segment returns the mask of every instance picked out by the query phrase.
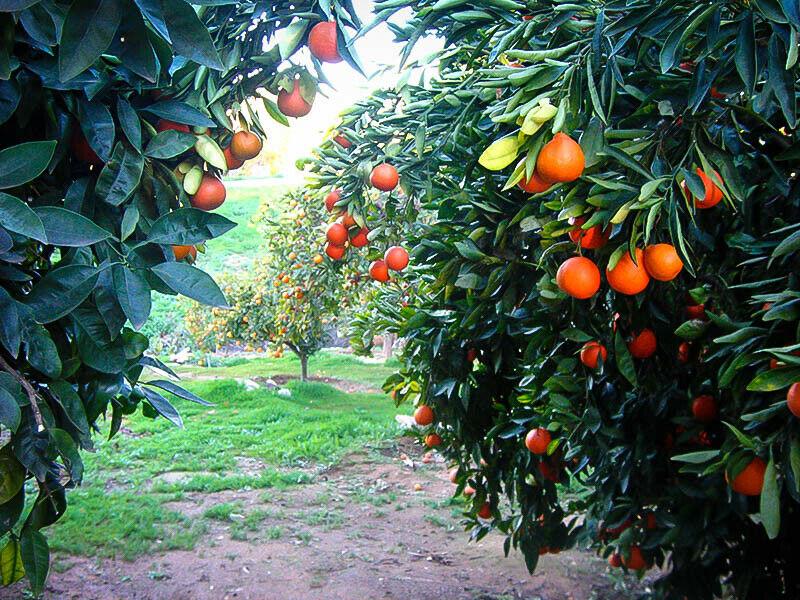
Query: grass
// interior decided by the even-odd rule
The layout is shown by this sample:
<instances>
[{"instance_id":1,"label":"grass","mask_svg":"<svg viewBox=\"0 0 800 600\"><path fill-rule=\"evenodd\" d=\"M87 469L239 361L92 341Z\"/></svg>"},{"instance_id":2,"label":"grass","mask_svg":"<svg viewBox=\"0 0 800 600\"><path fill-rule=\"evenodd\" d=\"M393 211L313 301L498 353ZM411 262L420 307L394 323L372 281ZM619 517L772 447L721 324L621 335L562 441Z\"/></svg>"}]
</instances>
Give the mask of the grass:
<instances>
[{"instance_id":1,"label":"grass","mask_svg":"<svg viewBox=\"0 0 800 600\"><path fill-rule=\"evenodd\" d=\"M345 393L323 383L290 381L287 386L293 394L287 398L264 388L249 392L232 378L258 369L240 365L216 370L221 380L184 382L187 388L215 404L210 408L172 398L183 416L185 428L178 429L162 418L151 420L137 414L124 421L124 430L108 442L97 436L97 452L84 454L86 477L85 485L69 494L70 507L63 518L51 528L50 541L53 550L79 555L132 559L155 550L192 549L211 520L227 520L242 507L236 503L220 504L208 509L201 519L193 522L167 503L183 500L188 493L209 493L225 490L286 488L314 481L314 469L308 468L333 464L347 453L391 440L398 432L394 417L398 411L383 393ZM241 521L234 521L237 536L259 529L267 513L251 512ZM388 368L364 363L358 366L368 380L377 382ZM348 364L349 357L323 357L321 365ZM324 516L309 510L309 518L334 527ZM277 530L266 535L282 536Z\"/></svg>"}]
</instances>

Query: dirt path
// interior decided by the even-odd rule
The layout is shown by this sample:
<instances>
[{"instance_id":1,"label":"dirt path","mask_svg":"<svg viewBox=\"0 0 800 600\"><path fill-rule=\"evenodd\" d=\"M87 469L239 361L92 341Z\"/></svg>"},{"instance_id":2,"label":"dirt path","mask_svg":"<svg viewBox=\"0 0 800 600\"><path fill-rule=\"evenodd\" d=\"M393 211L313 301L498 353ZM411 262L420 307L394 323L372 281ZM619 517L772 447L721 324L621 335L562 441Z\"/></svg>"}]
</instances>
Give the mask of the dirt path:
<instances>
[{"instance_id":1,"label":"dirt path","mask_svg":"<svg viewBox=\"0 0 800 600\"><path fill-rule=\"evenodd\" d=\"M173 551L128 562L57 556L56 570L51 574L45 597L52 599L249 599L268 600L308 599L331 600L392 599L414 600L617 599L629 597L606 576L605 562L588 553L573 551L542 557L536 576L529 576L518 554L503 558L501 535L491 535L478 543L469 543L458 521L459 504L450 502L451 487L443 463L406 465L398 457L408 446L379 453L373 451L350 456L346 461L318 477L315 483L282 491L263 490L186 495L185 500L171 505L191 517L208 519L208 510L216 506L236 507L232 513L211 521L206 535L193 551ZM413 491L416 483L422 484L422 491Z\"/></svg>"}]
</instances>

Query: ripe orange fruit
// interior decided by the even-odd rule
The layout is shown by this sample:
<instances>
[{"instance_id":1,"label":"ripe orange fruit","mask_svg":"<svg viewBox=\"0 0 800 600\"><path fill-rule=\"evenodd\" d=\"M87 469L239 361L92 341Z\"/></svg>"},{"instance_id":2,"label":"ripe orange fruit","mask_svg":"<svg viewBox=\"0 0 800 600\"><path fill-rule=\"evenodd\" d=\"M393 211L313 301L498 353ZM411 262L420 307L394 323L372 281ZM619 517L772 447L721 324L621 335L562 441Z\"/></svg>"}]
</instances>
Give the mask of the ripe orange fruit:
<instances>
[{"instance_id":1,"label":"ripe orange fruit","mask_svg":"<svg viewBox=\"0 0 800 600\"><path fill-rule=\"evenodd\" d=\"M717 418L718 412L716 400L712 395L702 395L694 398L692 405L692 412L695 419L696 420L702 423L709 423L715 421Z\"/></svg>"},{"instance_id":2,"label":"ripe orange fruit","mask_svg":"<svg viewBox=\"0 0 800 600\"><path fill-rule=\"evenodd\" d=\"M581 350L580 357L581 362L590 369L596 369L598 365L598 357L601 357L604 364L607 358L607 350L603 345L596 341L590 341L585 344Z\"/></svg>"},{"instance_id":3,"label":"ripe orange fruit","mask_svg":"<svg viewBox=\"0 0 800 600\"><path fill-rule=\"evenodd\" d=\"M227 168L230 170L235 170L239 168L244 165L244 160L241 160L235 157L232 152L230 146L222 150L225 157Z\"/></svg>"},{"instance_id":4,"label":"ripe orange fruit","mask_svg":"<svg viewBox=\"0 0 800 600\"><path fill-rule=\"evenodd\" d=\"M429 406L425 405L421 405L415 410L414 415L414 419L417 424L421 426L425 426L429 425L433 422L434 418L434 414L432 410Z\"/></svg>"},{"instance_id":5,"label":"ripe orange fruit","mask_svg":"<svg viewBox=\"0 0 800 600\"><path fill-rule=\"evenodd\" d=\"M748 496L756 496L760 495L763 487L764 475L767 465L765 461L759 457L755 457L733 480L730 484L731 488L736 492ZM726 472L726 480L730 479Z\"/></svg>"},{"instance_id":6,"label":"ripe orange fruit","mask_svg":"<svg viewBox=\"0 0 800 600\"><path fill-rule=\"evenodd\" d=\"M613 268L606 270L606 276L610 286L617 292L627 295L634 295L639 293L645 289L649 283L650 278L644 266L644 254L642 250L637 248L635 252L636 258L636 263L631 257L629 253L625 253Z\"/></svg>"},{"instance_id":7,"label":"ripe orange fruit","mask_svg":"<svg viewBox=\"0 0 800 600\"><path fill-rule=\"evenodd\" d=\"M340 219L340 222L348 229L354 226L356 222L353 216L349 213L344 213Z\"/></svg>"},{"instance_id":8,"label":"ripe orange fruit","mask_svg":"<svg viewBox=\"0 0 800 600\"><path fill-rule=\"evenodd\" d=\"M176 123L176 122L165 119L159 119L156 125L156 130L159 132L163 132L168 130L172 130L187 133L191 133L191 130L189 126L185 124Z\"/></svg>"},{"instance_id":9,"label":"ripe orange fruit","mask_svg":"<svg viewBox=\"0 0 800 600\"><path fill-rule=\"evenodd\" d=\"M650 357L656 352L657 346L657 340L653 331L646 327L639 333L633 336L628 343L628 348L630 353L634 358L641 359L646 359Z\"/></svg>"},{"instance_id":10,"label":"ripe orange fruit","mask_svg":"<svg viewBox=\"0 0 800 600\"><path fill-rule=\"evenodd\" d=\"M90 145L79 127L76 128L71 137L70 146L73 156L82 162L92 165L99 166L103 165L104 163L95 152Z\"/></svg>"},{"instance_id":11,"label":"ripe orange fruit","mask_svg":"<svg viewBox=\"0 0 800 600\"><path fill-rule=\"evenodd\" d=\"M585 167L585 157L580 145L564 133L558 132L541 150L537 158L536 170L543 181L551 183L573 181L580 177Z\"/></svg>"},{"instance_id":12,"label":"ripe orange fruit","mask_svg":"<svg viewBox=\"0 0 800 600\"><path fill-rule=\"evenodd\" d=\"M385 261L381 260L377 260L372 262L369 268L369 273L372 278L377 281L385 283L389 281L389 271Z\"/></svg>"},{"instance_id":13,"label":"ripe orange fruit","mask_svg":"<svg viewBox=\"0 0 800 600\"><path fill-rule=\"evenodd\" d=\"M345 247L332 244L327 244L325 248L325 252L330 258L334 260L338 260L342 259L345 253Z\"/></svg>"},{"instance_id":14,"label":"ripe orange fruit","mask_svg":"<svg viewBox=\"0 0 800 600\"><path fill-rule=\"evenodd\" d=\"M575 243L580 242L580 246L585 249L597 249L603 247L607 243L611 233L611 228L609 225L604 231L600 225L596 225L586 229L582 229L582 225L586 222L587 217L579 217L568 220L570 224L576 226L569 234L570 239Z\"/></svg>"},{"instance_id":15,"label":"ripe orange fruit","mask_svg":"<svg viewBox=\"0 0 800 600\"><path fill-rule=\"evenodd\" d=\"M660 281L671 281L679 274L683 267L683 262L679 257L675 249L671 244L663 243L647 246L644 251L644 264L648 274L653 278Z\"/></svg>"},{"instance_id":16,"label":"ripe orange fruit","mask_svg":"<svg viewBox=\"0 0 800 600\"><path fill-rule=\"evenodd\" d=\"M620 554L615 552L608 557L608 563L610 567L614 568L618 568L622 566L622 560Z\"/></svg>"},{"instance_id":17,"label":"ripe orange fruit","mask_svg":"<svg viewBox=\"0 0 800 600\"><path fill-rule=\"evenodd\" d=\"M425 445L429 448L433 448L438 446L442 444L442 439L439 435L435 433L431 433L426 436L424 440Z\"/></svg>"},{"instance_id":18,"label":"ripe orange fruit","mask_svg":"<svg viewBox=\"0 0 800 600\"><path fill-rule=\"evenodd\" d=\"M352 146L352 142L351 142L340 133L334 136L333 140L343 148L348 150Z\"/></svg>"},{"instance_id":19,"label":"ripe orange fruit","mask_svg":"<svg viewBox=\"0 0 800 600\"><path fill-rule=\"evenodd\" d=\"M320 264L323 262L323 258L320 254L316 254L312 259L314 264Z\"/></svg>"},{"instance_id":20,"label":"ripe orange fruit","mask_svg":"<svg viewBox=\"0 0 800 600\"><path fill-rule=\"evenodd\" d=\"M687 316L691 319L699 319L704 320L706 316L704 306L704 304L700 304L696 305L687 305L686 311Z\"/></svg>"},{"instance_id":21,"label":"ripe orange fruit","mask_svg":"<svg viewBox=\"0 0 800 600\"><path fill-rule=\"evenodd\" d=\"M487 520L492 518L492 510L490 504L487 502L482 505L477 514L482 519Z\"/></svg>"},{"instance_id":22,"label":"ripe orange fruit","mask_svg":"<svg viewBox=\"0 0 800 600\"><path fill-rule=\"evenodd\" d=\"M544 181L534 169L530 179L526 179L524 176L517 185L525 192L532 194L540 193L545 191L550 188L552 184Z\"/></svg>"},{"instance_id":23,"label":"ripe orange fruit","mask_svg":"<svg viewBox=\"0 0 800 600\"><path fill-rule=\"evenodd\" d=\"M622 557L622 564L629 569L634 570L640 570L649 568L649 565L643 555L639 546L631 546L628 557Z\"/></svg>"},{"instance_id":24,"label":"ripe orange fruit","mask_svg":"<svg viewBox=\"0 0 800 600\"><path fill-rule=\"evenodd\" d=\"M197 253L196 248L192 245L173 245L172 248L176 261L183 261L186 257L191 255L193 259L196 259Z\"/></svg>"},{"instance_id":25,"label":"ripe orange fruit","mask_svg":"<svg viewBox=\"0 0 800 600\"><path fill-rule=\"evenodd\" d=\"M394 166L384 163L376 166L371 173L370 180L371 185L377 189L387 192L395 189L399 182L399 175L397 170Z\"/></svg>"},{"instance_id":26,"label":"ripe orange fruit","mask_svg":"<svg viewBox=\"0 0 800 600\"><path fill-rule=\"evenodd\" d=\"M449 470L449 479L452 484L457 484L459 471L458 467L453 467L453 468Z\"/></svg>"},{"instance_id":27,"label":"ripe orange fruit","mask_svg":"<svg viewBox=\"0 0 800 600\"><path fill-rule=\"evenodd\" d=\"M344 246L348 239L348 229L342 224L337 222L330 224L326 232L326 238L331 244L339 246Z\"/></svg>"},{"instance_id":28,"label":"ripe orange fruit","mask_svg":"<svg viewBox=\"0 0 800 600\"><path fill-rule=\"evenodd\" d=\"M796 382L792 384L787 392L787 406L792 414L800 419L800 382Z\"/></svg>"},{"instance_id":29,"label":"ripe orange fruit","mask_svg":"<svg viewBox=\"0 0 800 600\"><path fill-rule=\"evenodd\" d=\"M211 175L205 174L195 195L191 197L190 201L192 206L201 210L208 211L214 210L223 204L226 198L226 189L222 181Z\"/></svg>"},{"instance_id":30,"label":"ripe orange fruit","mask_svg":"<svg viewBox=\"0 0 800 600\"><path fill-rule=\"evenodd\" d=\"M476 491L471 485L467 484L464 489L463 492L464 496L469 497L475 494Z\"/></svg>"},{"instance_id":31,"label":"ripe orange fruit","mask_svg":"<svg viewBox=\"0 0 800 600\"><path fill-rule=\"evenodd\" d=\"M525 439L525 444L529 451L537 455L541 455L546 453L548 445L551 443L552 439L550 432L543 428L537 428L529 431Z\"/></svg>"},{"instance_id":32,"label":"ripe orange fruit","mask_svg":"<svg viewBox=\"0 0 800 600\"><path fill-rule=\"evenodd\" d=\"M472 347L467 350L466 356L466 360L468 364L472 364L477 359L478 355L478 351L476 348Z\"/></svg>"},{"instance_id":33,"label":"ripe orange fruit","mask_svg":"<svg viewBox=\"0 0 800 600\"><path fill-rule=\"evenodd\" d=\"M293 88L291 92L281 89L278 95L277 102L280 112L287 116L296 118L306 116L312 110L312 105L301 96L299 80L295 80L293 84Z\"/></svg>"},{"instance_id":34,"label":"ripe orange fruit","mask_svg":"<svg viewBox=\"0 0 800 600\"><path fill-rule=\"evenodd\" d=\"M409 256L407 251L403 248L399 246L393 246L385 251L384 260L388 268L395 271L401 271L405 269L409 262Z\"/></svg>"},{"instance_id":35,"label":"ripe orange fruit","mask_svg":"<svg viewBox=\"0 0 800 600\"><path fill-rule=\"evenodd\" d=\"M350 240L351 245L357 248L365 247L368 243L367 233L368 234L370 230L365 227L359 230Z\"/></svg>"},{"instance_id":36,"label":"ripe orange fruit","mask_svg":"<svg viewBox=\"0 0 800 600\"><path fill-rule=\"evenodd\" d=\"M689 361L689 355L691 347L690 343L684 341L679 345L677 357L678 361L685 364Z\"/></svg>"},{"instance_id":37,"label":"ripe orange fruit","mask_svg":"<svg viewBox=\"0 0 800 600\"><path fill-rule=\"evenodd\" d=\"M337 35L337 27L334 21L317 23L311 30L308 37L308 46L311 54L321 61L328 63L338 63L343 60L338 50Z\"/></svg>"},{"instance_id":38,"label":"ripe orange fruit","mask_svg":"<svg viewBox=\"0 0 800 600\"><path fill-rule=\"evenodd\" d=\"M694 206L699 209L706 209L714 207L721 201L723 196L722 192L713 179L708 176L699 166L696 171L704 186L705 195L703 199L693 198ZM685 197L689 198L691 193L684 180L681 185ZM720 182L721 178L717 171L714 171L714 174Z\"/></svg>"},{"instance_id":39,"label":"ripe orange fruit","mask_svg":"<svg viewBox=\"0 0 800 600\"><path fill-rule=\"evenodd\" d=\"M584 257L572 257L561 264L558 270L556 278L558 286L562 291L571 296L578 299L587 299L594 295L600 288L600 273L595 263L589 259Z\"/></svg>"},{"instance_id":40,"label":"ripe orange fruit","mask_svg":"<svg viewBox=\"0 0 800 600\"><path fill-rule=\"evenodd\" d=\"M242 130L235 133L231 139L230 148L233 156L240 160L246 161L255 158L261 151L263 147L263 142L259 136L251 132Z\"/></svg>"},{"instance_id":41,"label":"ripe orange fruit","mask_svg":"<svg viewBox=\"0 0 800 600\"><path fill-rule=\"evenodd\" d=\"M341 199L341 190L335 189L328 194L325 199L325 206L328 212L333 212L335 208L335 204Z\"/></svg>"}]
</instances>

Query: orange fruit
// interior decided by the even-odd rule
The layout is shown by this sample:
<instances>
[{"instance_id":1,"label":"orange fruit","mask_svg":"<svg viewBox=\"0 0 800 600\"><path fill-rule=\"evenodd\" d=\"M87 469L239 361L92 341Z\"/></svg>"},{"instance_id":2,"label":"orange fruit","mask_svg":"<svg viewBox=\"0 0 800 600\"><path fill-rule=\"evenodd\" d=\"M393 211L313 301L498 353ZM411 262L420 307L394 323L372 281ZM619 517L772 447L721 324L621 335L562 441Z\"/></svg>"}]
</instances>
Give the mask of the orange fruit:
<instances>
[{"instance_id":1,"label":"orange fruit","mask_svg":"<svg viewBox=\"0 0 800 600\"><path fill-rule=\"evenodd\" d=\"M748 496L760 496L763 487L764 475L767 465L765 461L759 457L755 457L751 461L733 480L730 484L731 488L736 492ZM726 480L729 480L728 474L726 472Z\"/></svg>"},{"instance_id":2,"label":"orange fruit","mask_svg":"<svg viewBox=\"0 0 800 600\"><path fill-rule=\"evenodd\" d=\"M627 557L622 556L622 564L627 568L633 570L640 570L649 568L649 564L644 557L639 546L631 546L629 553Z\"/></svg>"},{"instance_id":3,"label":"orange fruit","mask_svg":"<svg viewBox=\"0 0 800 600\"><path fill-rule=\"evenodd\" d=\"M679 345L677 357L678 361L684 364L689 361L689 354L691 349L691 345L687 342L684 341Z\"/></svg>"},{"instance_id":4,"label":"orange fruit","mask_svg":"<svg viewBox=\"0 0 800 600\"><path fill-rule=\"evenodd\" d=\"M99 166L103 165L104 163L92 148L85 137L80 128L76 128L71 137L70 146L73 156L82 162L92 165Z\"/></svg>"},{"instance_id":5,"label":"orange fruit","mask_svg":"<svg viewBox=\"0 0 800 600\"><path fill-rule=\"evenodd\" d=\"M535 170L532 174L530 179L526 179L523 175L523 179L519 181L518 186L524 191L528 193L533 194L544 192L553 185L543 180Z\"/></svg>"},{"instance_id":6,"label":"orange fruit","mask_svg":"<svg viewBox=\"0 0 800 600\"><path fill-rule=\"evenodd\" d=\"M371 185L377 189L387 192L395 189L399 182L399 175L397 170L394 166L384 163L376 166L371 173L370 180Z\"/></svg>"},{"instance_id":7,"label":"orange fruit","mask_svg":"<svg viewBox=\"0 0 800 600\"><path fill-rule=\"evenodd\" d=\"M614 568L618 568L622 566L622 560L620 554L615 552L611 554L608 558L608 563L610 567Z\"/></svg>"},{"instance_id":8,"label":"orange fruit","mask_svg":"<svg viewBox=\"0 0 800 600\"><path fill-rule=\"evenodd\" d=\"M490 504L487 502L482 505L477 514L482 519L487 520L492 518L492 510Z\"/></svg>"},{"instance_id":9,"label":"orange fruit","mask_svg":"<svg viewBox=\"0 0 800 600\"><path fill-rule=\"evenodd\" d=\"M370 230L365 227L359 230L350 240L351 245L357 248L365 247L368 243L368 239L367 236Z\"/></svg>"},{"instance_id":10,"label":"orange fruit","mask_svg":"<svg viewBox=\"0 0 800 600\"><path fill-rule=\"evenodd\" d=\"M389 271L385 261L381 260L377 260L372 262L369 268L369 273L372 278L377 281L385 283L389 281Z\"/></svg>"},{"instance_id":11,"label":"orange fruit","mask_svg":"<svg viewBox=\"0 0 800 600\"><path fill-rule=\"evenodd\" d=\"M223 204L226 198L226 189L223 183L217 177L207 174L204 175L200 185L195 195L191 197L190 202L193 207L206 211L214 210Z\"/></svg>"},{"instance_id":12,"label":"orange fruit","mask_svg":"<svg viewBox=\"0 0 800 600\"><path fill-rule=\"evenodd\" d=\"M603 247L607 243L611 233L611 228L609 225L604 231L600 225L593 226L587 229L583 229L582 225L587 221L587 217L579 217L568 220L570 224L576 227L568 233L570 238L574 243L580 242L580 246L585 249L597 249Z\"/></svg>"},{"instance_id":13,"label":"orange fruit","mask_svg":"<svg viewBox=\"0 0 800 600\"><path fill-rule=\"evenodd\" d=\"M723 196L722 192L713 179L708 176L699 166L696 171L704 186L705 195L703 199L693 198L694 206L699 209L706 209L714 207L721 201ZM681 185L684 195L688 198L691 193L684 180ZM717 171L713 171L718 181L721 181L721 177Z\"/></svg>"},{"instance_id":14,"label":"orange fruit","mask_svg":"<svg viewBox=\"0 0 800 600\"><path fill-rule=\"evenodd\" d=\"M472 364L477 359L478 355L478 351L476 348L472 347L467 350L466 356L466 360L468 364Z\"/></svg>"},{"instance_id":15,"label":"orange fruit","mask_svg":"<svg viewBox=\"0 0 800 600\"><path fill-rule=\"evenodd\" d=\"M449 479L452 484L457 484L459 471L458 467L455 467L449 470Z\"/></svg>"},{"instance_id":16,"label":"orange fruit","mask_svg":"<svg viewBox=\"0 0 800 600\"><path fill-rule=\"evenodd\" d=\"M525 444L529 451L537 455L541 455L546 453L548 445L551 443L552 439L550 432L543 428L537 428L529 431L525 439Z\"/></svg>"},{"instance_id":17,"label":"orange fruit","mask_svg":"<svg viewBox=\"0 0 800 600\"><path fill-rule=\"evenodd\" d=\"M317 264L321 264L323 262L323 258L321 255L317 254L313 257L313 263L319 265Z\"/></svg>"},{"instance_id":18,"label":"orange fruit","mask_svg":"<svg viewBox=\"0 0 800 600\"><path fill-rule=\"evenodd\" d=\"M328 63L338 63L343 60L338 50L337 33L337 27L335 21L328 21L316 24L311 30L308 37L308 46L311 54L321 61Z\"/></svg>"},{"instance_id":19,"label":"orange fruit","mask_svg":"<svg viewBox=\"0 0 800 600\"><path fill-rule=\"evenodd\" d=\"M186 257L191 255L193 259L196 259L197 253L196 248L192 245L173 245L172 248L176 261L183 261Z\"/></svg>"},{"instance_id":20,"label":"orange fruit","mask_svg":"<svg viewBox=\"0 0 800 600\"><path fill-rule=\"evenodd\" d=\"M233 136L231 140L230 147L233 156L240 160L246 161L255 158L261 151L263 147L263 142L259 136L249 131L238 131Z\"/></svg>"},{"instance_id":21,"label":"orange fruit","mask_svg":"<svg viewBox=\"0 0 800 600\"><path fill-rule=\"evenodd\" d=\"M438 446L442 444L442 439L439 435L435 433L431 433L426 436L424 440L425 445L429 448L433 448Z\"/></svg>"},{"instance_id":22,"label":"orange fruit","mask_svg":"<svg viewBox=\"0 0 800 600\"><path fill-rule=\"evenodd\" d=\"M342 259L345 253L345 247L332 244L327 244L325 248L325 252L330 258L334 260L338 260Z\"/></svg>"},{"instance_id":23,"label":"orange fruit","mask_svg":"<svg viewBox=\"0 0 800 600\"><path fill-rule=\"evenodd\" d=\"M470 484L466 485L463 491L463 494L467 497L474 495L476 491Z\"/></svg>"},{"instance_id":24,"label":"orange fruit","mask_svg":"<svg viewBox=\"0 0 800 600\"><path fill-rule=\"evenodd\" d=\"M601 357L604 364L607 358L607 350L603 345L596 341L590 341L585 344L581 350L580 357L581 362L590 369L596 369L598 365L598 357Z\"/></svg>"},{"instance_id":25,"label":"orange fruit","mask_svg":"<svg viewBox=\"0 0 800 600\"><path fill-rule=\"evenodd\" d=\"M278 94L277 102L280 112L289 117L302 117L308 115L313 106L301 96L299 80L293 81L293 88L291 92L287 92L285 89L281 89Z\"/></svg>"},{"instance_id":26,"label":"orange fruit","mask_svg":"<svg viewBox=\"0 0 800 600\"><path fill-rule=\"evenodd\" d=\"M415 410L414 415L414 419L417 424L423 426L429 425L433 422L434 418L434 414L432 410L429 406L425 405L421 405Z\"/></svg>"},{"instance_id":27,"label":"orange fruit","mask_svg":"<svg viewBox=\"0 0 800 600\"><path fill-rule=\"evenodd\" d=\"M559 182L571 182L580 177L585 167L585 157L580 145L564 133L558 132L541 150L537 158L536 171L544 182L554 183Z\"/></svg>"},{"instance_id":28,"label":"orange fruit","mask_svg":"<svg viewBox=\"0 0 800 600\"><path fill-rule=\"evenodd\" d=\"M800 418L800 382L796 382L792 384L787 392L786 401L787 399L787 406L792 414L796 417Z\"/></svg>"},{"instance_id":29,"label":"orange fruit","mask_svg":"<svg viewBox=\"0 0 800 600\"><path fill-rule=\"evenodd\" d=\"M717 403L714 397L710 395L702 395L694 398L692 405L692 412L695 419L696 420L702 423L709 423L715 421L718 415Z\"/></svg>"},{"instance_id":30,"label":"orange fruit","mask_svg":"<svg viewBox=\"0 0 800 600\"><path fill-rule=\"evenodd\" d=\"M341 199L341 190L337 189L332 191L326 196L325 201L325 206L328 212L333 212L335 208L335 204Z\"/></svg>"},{"instance_id":31,"label":"orange fruit","mask_svg":"<svg viewBox=\"0 0 800 600\"><path fill-rule=\"evenodd\" d=\"M156 131L161 132L172 130L187 133L191 133L191 130L189 126L185 124L176 123L176 122L165 119L159 119L156 125Z\"/></svg>"},{"instance_id":32,"label":"orange fruit","mask_svg":"<svg viewBox=\"0 0 800 600\"><path fill-rule=\"evenodd\" d=\"M240 168L244 165L244 161L239 159L234 156L229 146L222 151L225 157L227 168L230 170L235 170Z\"/></svg>"},{"instance_id":33,"label":"orange fruit","mask_svg":"<svg viewBox=\"0 0 800 600\"><path fill-rule=\"evenodd\" d=\"M600 288L600 273L595 263L589 259L584 257L572 257L561 264L558 270L556 278L558 286L562 291L571 296L578 299L587 299L594 295Z\"/></svg>"},{"instance_id":34,"label":"orange fruit","mask_svg":"<svg viewBox=\"0 0 800 600\"><path fill-rule=\"evenodd\" d=\"M339 246L344 246L348 239L348 229L342 224L337 222L329 225L329 226L326 232L326 238L331 244Z\"/></svg>"},{"instance_id":35,"label":"orange fruit","mask_svg":"<svg viewBox=\"0 0 800 600\"><path fill-rule=\"evenodd\" d=\"M629 253L624 253L613 269L606 269L606 276L611 288L620 293L627 295L634 295L639 293L645 289L649 283L650 279L644 265L644 254L642 250L637 248L635 252L636 258L636 263L631 257Z\"/></svg>"},{"instance_id":36,"label":"orange fruit","mask_svg":"<svg viewBox=\"0 0 800 600\"><path fill-rule=\"evenodd\" d=\"M352 146L352 142L351 142L340 133L334 136L333 140L343 148L348 150Z\"/></svg>"},{"instance_id":37,"label":"orange fruit","mask_svg":"<svg viewBox=\"0 0 800 600\"><path fill-rule=\"evenodd\" d=\"M407 251L403 248L399 246L394 246L385 251L384 260L388 268L395 271L403 271L409 262L409 256Z\"/></svg>"},{"instance_id":38,"label":"orange fruit","mask_svg":"<svg viewBox=\"0 0 800 600\"><path fill-rule=\"evenodd\" d=\"M647 246L644 251L644 265L648 274L653 278L660 281L671 281L679 274L683 267L683 262L679 257L675 249L671 244L663 243Z\"/></svg>"},{"instance_id":39,"label":"orange fruit","mask_svg":"<svg viewBox=\"0 0 800 600\"><path fill-rule=\"evenodd\" d=\"M706 316L705 311L704 304L700 304L696 305L688 305L686 308L686 312L687 316L691 319L705 319Z\"/></svg>"},{"instance_id":40,"label":"orange fruit","mask_svg":"<svg viewBox=\"0 0 800 600\"><path fill-rule=\"evenodd\" d=\"M657 340L653 331L645 327L640 333L635 335L629 340L628 345L629 352L634 358L641 359L646 359L650 357L656 352L657 346Z\"/></svg>"}]
</instances>

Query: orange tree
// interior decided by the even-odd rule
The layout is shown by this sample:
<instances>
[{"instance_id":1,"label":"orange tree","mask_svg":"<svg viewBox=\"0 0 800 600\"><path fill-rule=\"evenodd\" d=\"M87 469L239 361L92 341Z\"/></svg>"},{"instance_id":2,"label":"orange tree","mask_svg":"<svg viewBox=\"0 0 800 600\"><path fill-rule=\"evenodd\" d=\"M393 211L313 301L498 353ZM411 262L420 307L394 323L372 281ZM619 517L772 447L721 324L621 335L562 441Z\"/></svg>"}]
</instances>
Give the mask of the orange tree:
<instances>
[{"instance_id":1,"label":"orange tree","mask_svg":"<svg viewBox=\"0 0 800 600\"><path fill-rule=\"evenodd\" d=\"M329 216L323 197L313 192L298 190L290 193L279 202L280 211L277 218L269 205L264 204L253 218L265 240L263 248L265 258L257 262L251 271L226 276L221 282L231 305L231 310L215 309L203 312L195 307L187 312L187 326L199 345L206 350L220 349L228 344L238 344L249 350L261 351L266 344L272 344L274 357L280 358L287 347L300 359L301 380L306 380L308 373L308 358L317 352L330 340L344 313L359 305L362 287L360 275L355 271L357 262L338 263L325 255L323 235L326 220Z\"/></svg>"},{"instance_id":2,"label":"orange tree","mask_svg":"<svg viewBox=\"0 0 800 600\"><path fill-rule=\"evenodd\" d=\"M386 287L368 322L397 331L406 341L404 367L386 383L397 397L433 409L419 412L428 445L438 445L453 464L457 492L470 491L469 526L475 539L496 528L521 550L531 571L542 553L578 544L595 548L613 565L639 572L657 563L666 570L654 589L662 597L712 598L731 588L738 598L798 597L800 578L794 566L800 523L800 385L800 291L797 274L800 240L800 185L797 178L798 8L792 1L687 3L677 0L606 2L395 0L374 3L378 20L409 8L413 18L395 33L409 46L428 32L445 39L436 77L414 86L415 74L353 108L311 169L317 177L344 190L353 213L370 214L386 209L387 246L402 236L413 249L409 306L399 306L394 289ZM371 168L386 161L398 169L403 195L368 192ZM560 483L583 487L578 498L559 498Z\"/></svg>"},{"instance_id":3,"label":"orange tree","mask_svg":"<svg viewBox=\"0 0 800 600\"><path fill-rule=\"evenodd\" d=\"M0 2L0 133L0 324L0 517L2 541L0 571L5 585L27 576L36 595L42 590L48 571L49 549L41 530L58 520L67 508L66 490L80 484L84 474L80 450L92 448L92 432L107 418L111 437L119 430L123 417L140 409L149 417L162 416L180 426L181 417L161 392L198 403L203 401L167 380L143 376L145 366L170 371L146 353L149 340L137 331L149 316L151 291L185 295L213 306L226 306L225 297L209 276L189 264L196 245L226 232L235 224L209 211L225 201L225 188L218 176L260 152L263 136L257 108L263 100L269 113L286 123L272 94L280 98L289 77L299 73L305 96L312 100L316 78L290 61L308 41L314 56L309 66L315 72L323 61L347 60L357 66L345 43L346 29L360 26L348 3L305 1L260 3L106 0L57 1L19 0Z\"/></svg>"}]
</instances>

